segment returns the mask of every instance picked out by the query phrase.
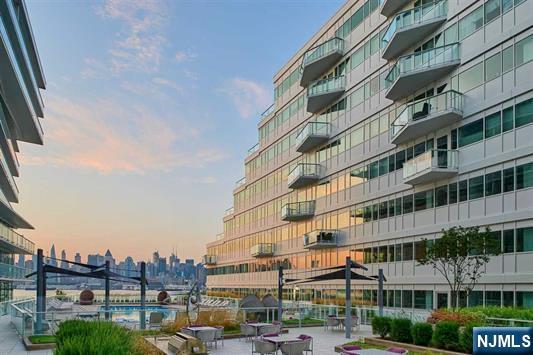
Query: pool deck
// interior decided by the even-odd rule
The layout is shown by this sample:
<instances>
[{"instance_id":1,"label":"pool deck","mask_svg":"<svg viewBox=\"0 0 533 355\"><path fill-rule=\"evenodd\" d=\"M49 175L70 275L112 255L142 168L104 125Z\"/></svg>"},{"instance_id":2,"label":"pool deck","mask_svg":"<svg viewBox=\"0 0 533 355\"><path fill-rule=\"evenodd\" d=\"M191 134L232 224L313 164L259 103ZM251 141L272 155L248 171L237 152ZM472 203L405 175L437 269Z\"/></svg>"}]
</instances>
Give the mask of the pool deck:
<instances>
[{"instance_id":1,"label":"pool deck","mask_svg":"<svg viewBox=\"0 0 533 355\"><path fill-rule=\"evenodd\" d=\"M34 355L51 355L54 353L50 350L46 350L32 351L30 352L26 351L21 339L12 325L11 326L10 318L7 314L6 316L0 316L0 355L25 355L29 354Z\"/></svg>"},{"instance_id":2,"label":"pool deck","mask_svg":"<svg viewBox=\"0 0 533 355\"><path fill-rule=\"evenodd\" d=\"M336 330L334 331L330 330L326 331L323 327L315 327L293 328L289 328L289 334L297 336L301 334L309 335L313 337L313 353L318 355L327 354L335 354L334 347L337 345L371 336L371 327L366 325L362 325L359 330L352 333L351 339L346 339L344 331ZM229 355L246 354L251 353L253 343L244 341L244 339L229 339L224 341L224 346L219 341L218 348L209 349L209 354L224 355ZM168 340L161 339L157 341L157 346L168 354L167 347ZM151 336L146 339L153 344L154 340Z\"/></svg>"}]
</instances>

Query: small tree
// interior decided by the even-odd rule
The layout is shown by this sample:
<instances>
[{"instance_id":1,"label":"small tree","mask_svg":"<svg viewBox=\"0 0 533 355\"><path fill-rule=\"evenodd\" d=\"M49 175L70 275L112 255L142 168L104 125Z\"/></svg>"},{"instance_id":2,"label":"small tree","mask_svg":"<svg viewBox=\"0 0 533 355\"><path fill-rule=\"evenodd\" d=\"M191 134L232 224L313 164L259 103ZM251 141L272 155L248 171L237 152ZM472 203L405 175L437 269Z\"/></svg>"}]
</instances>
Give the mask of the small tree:
<instances>
[{"instance_id":1,"label":"small tree","mask_svg":"<svg viewBox=\"0 0 533 355\"><path fill-rule=\"evenodd\" d=\"M417 259L419 265L429 265L443 275L450 287L453 307L459 306L459 295L460 291L464 291L468 295L474 288L485 271L485 266L489 261L491 256L499 255L501 252L501 242L498 238L494 238L488 227L483 232L477 227L464 228L460 227L453 227L447 230L442 230L442 237L434 241L430 241L424 239L426 250L425 255Z\"/></svg>"}]
</instances>

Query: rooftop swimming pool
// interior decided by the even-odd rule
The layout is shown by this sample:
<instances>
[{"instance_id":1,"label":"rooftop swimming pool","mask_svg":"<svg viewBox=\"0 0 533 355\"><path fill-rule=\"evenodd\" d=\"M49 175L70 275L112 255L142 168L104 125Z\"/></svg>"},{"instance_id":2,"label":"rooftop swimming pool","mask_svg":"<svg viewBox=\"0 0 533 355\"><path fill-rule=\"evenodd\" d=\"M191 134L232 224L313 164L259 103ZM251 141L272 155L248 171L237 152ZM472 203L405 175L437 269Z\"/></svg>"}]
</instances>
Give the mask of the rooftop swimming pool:
<instances>
[{"instance_id":1,"label":"rooftop swimming pool","mask_svg":"<svg viewBox=\"0 0 533 355\"><path fill-rule=\"evenodd\" d=\"M138 305L112 305L108 308L112 314L112 320L118 322L138 322L140 317L140 312L144 309ZM159 312L164 314L164 320L171 320L175 319L177 313L185 311L175 308L171 308L164 306L150 305L144 307L146 314L146 319L149 319L149 314L153 312ZM102 312L105 310L105 306L100 306L99 311Z\"/></svg>"}]
</instances>

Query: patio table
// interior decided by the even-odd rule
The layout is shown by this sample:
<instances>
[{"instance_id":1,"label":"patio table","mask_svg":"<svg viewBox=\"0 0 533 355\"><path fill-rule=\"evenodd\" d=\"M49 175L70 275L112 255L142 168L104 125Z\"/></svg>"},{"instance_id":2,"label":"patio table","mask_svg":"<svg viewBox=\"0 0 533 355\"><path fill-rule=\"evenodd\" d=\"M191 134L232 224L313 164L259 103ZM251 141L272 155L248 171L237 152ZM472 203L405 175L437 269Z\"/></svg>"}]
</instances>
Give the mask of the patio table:
<instances>
[{"instance_id":1,"label":"patio table","mask_svg":"<svg viewBox=\"0 0 533 355\"><path fill-rule=\"evenodd\" d=\"M261 338L265 341L271 342L276 344L278 348L283 343L301 341L303 340L295 336L285 335L277 335L279 336L265 337Z\"/></svg>"},{"instance_id":2,"label":"patio table","mask_svg":"<svg viewBox=\"0 0 533 355\"><path fill-rule=\"evenodd\" d=\"M196 336L196 333L200 331L212 330L216 330L216 328L209 326L201 326L197 327L186 327L186 329L191 330L189 331L193 332L194 336Z\"/></svg>"},{"instance_id":3,"label":"patio table","mask_svg":"<svg viewBox=\"0 0 533 355\"><path fill-rule=\"evenodd\" d=\"M257 323L247 323L247 325L254 328L255 330L255 335L257 336L260 328L266 326L270 326L273 324L269 323L265 323L259 322Z\"/></svg>"}]
</instances>

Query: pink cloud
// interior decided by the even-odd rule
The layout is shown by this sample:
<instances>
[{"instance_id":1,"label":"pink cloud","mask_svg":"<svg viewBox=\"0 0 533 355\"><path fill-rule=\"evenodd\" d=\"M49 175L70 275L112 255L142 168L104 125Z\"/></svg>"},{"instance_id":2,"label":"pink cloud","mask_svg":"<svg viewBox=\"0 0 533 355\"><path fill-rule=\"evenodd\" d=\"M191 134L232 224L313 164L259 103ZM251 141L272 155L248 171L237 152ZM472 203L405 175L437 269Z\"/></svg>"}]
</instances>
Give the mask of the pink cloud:
<instances>
[{"instance_id":1,"label":"pink cloud","mask_svg":"<svg viewBox=\"0 0 533 355\"><path fill-rule=\"evenodd\" d=\"M200 138L201 130L173 117L162 117L148 108L141 105L123 105L110 99L101 99L84 104L66 99L51 96L47 98L46 141L47 149L36 152L34 156L21 155L24 164L65 166L73 168L93 170L104 174L115 173L135 173L140 174L152 171L167 171L181 167L201 167L208 163L215 162L225 158L225 154L219 150L210 148L194 150L191 143Z\"/></svg>"}]
</instances>

